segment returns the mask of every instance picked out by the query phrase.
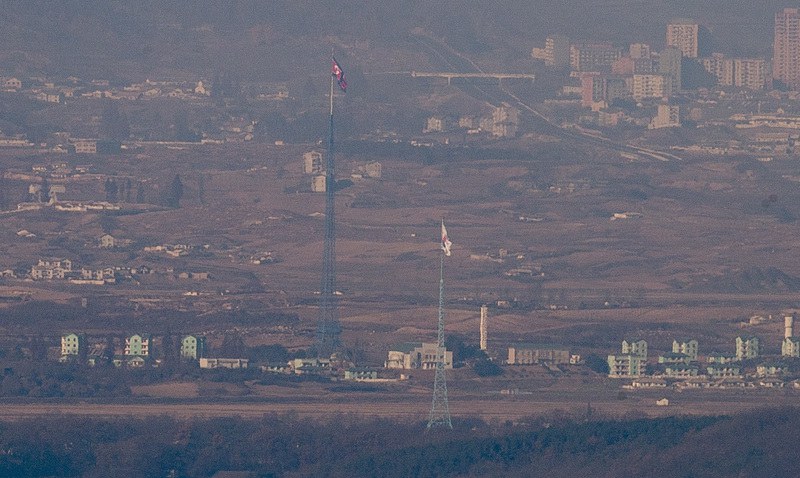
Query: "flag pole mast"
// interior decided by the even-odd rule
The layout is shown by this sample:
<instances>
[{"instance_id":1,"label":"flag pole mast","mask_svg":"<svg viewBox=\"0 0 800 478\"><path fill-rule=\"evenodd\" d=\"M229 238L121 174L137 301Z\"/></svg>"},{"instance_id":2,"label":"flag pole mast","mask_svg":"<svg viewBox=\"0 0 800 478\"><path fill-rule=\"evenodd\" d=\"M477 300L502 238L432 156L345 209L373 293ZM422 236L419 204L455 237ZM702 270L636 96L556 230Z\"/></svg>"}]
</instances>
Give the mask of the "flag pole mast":
<instances>
[{"instance_id":1,"label":"flag pole mast","mask_svg":"<svg viewBox=\"0 0 800 478\"><path fill-rule=\"evenodd\" d=\"M437 339L437 348L435 369L434 392L432 401L432 405L427 426L428 429L438 427L442 427L452 429L452 424L449 409L447 394L445 367L445 358L446 351L444 341L444 322L445 318L444 303L444 282L443 267L445 255L449 255L449 240L445 231L442 219L442 252L440 256L439 306L438 308Z\"/></svg>"},{"instance_id":2,"label":"flag pole mast","mask_svg":"<svg viewBox=\"0 0 800 478\"><path fill-rule=\"evenodd\" d=\"M335 295L335 283L336 279L335 264L335 185L334 146L334 75L330 75L330 98L329 125L326 160L325 184L326 200L322 283L320 293L320 316L317 334L317 353L319 357L329 357L339 346L341 328L338 320L337 299ZM333 62L333 50L330 58Z\"/></svg>"}]
</instances>

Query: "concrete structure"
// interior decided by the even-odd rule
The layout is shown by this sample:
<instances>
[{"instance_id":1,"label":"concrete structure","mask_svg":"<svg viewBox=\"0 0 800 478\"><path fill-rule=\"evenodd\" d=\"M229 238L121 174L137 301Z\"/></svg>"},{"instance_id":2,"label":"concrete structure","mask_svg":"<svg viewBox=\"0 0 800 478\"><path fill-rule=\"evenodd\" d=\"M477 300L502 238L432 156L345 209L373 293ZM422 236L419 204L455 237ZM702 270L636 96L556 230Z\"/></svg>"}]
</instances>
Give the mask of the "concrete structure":
<instances>
[{"instance_id":1,"label":"concrete structure","mask_svg":"<svg viewBox=\"0 0 800 478\"><path fill-rule=\"evenodd\" d=\"M631 339L622 341L621 350L622 354L628 354L637 356L642 359L646 361L648 355L647 342L641 339Z\"/></svg>"},{"instance_id":2,"label":"concrete structure","mask_svg":"<svg viewBox=\"0 0 800 478\"><path fill-rule=\"evenodd\" d=\"M651 49L650 45L646 44L639 43L629 44L629 57L634 60L645 59L651 59Z\"/></svg>"},{"instance_id":3,"label":"concrete structure","mask_svg":"<svg viewBox=\"0 0 800 478\"><path fill-rule=\"evenodd\" d=\"M632 95L634 99L639 100L651 98L668 98L672 93L671 79L662 75L650 74L634 74L632 84Z\"/></svg>"},{"instance_id":4,"label":"concrete structure","mask_svg":"<svg viewBox=\"0 0 800 478\"><path fill-rule=\"evenodd\" d=\"M436 368L437 354L438 347L436 343L426 343L417 342L411 343L400 344L389 351L385 367L392 369L428 369L432 370ZM445 369L452 369L453 363L452 351L445 350Z\"/></svg>"},{"instance_id":5,"label":"concrete structure","mask_svg":"<svg viewBox=\"0 0 800 478\"><path fill-rule=\"evenodd\" d=\"M682 58L683 56L681 50L675 47L668 47L660 53L658 63L659 67L658 71L660 74L670 78L672 89L674 91L679 91L682 87L681 74L682 76Z\"/></svg>"},{"instance_id":6,"label":"concrete structure","mask_svg":"<svg viewBox=\"0 0 800 478\"><path fill-rule=\"evenodd\" d=\"M543 60L545 65L560 68L570 65L570 39L563 35L551 35L546 38L545 44L545 48L533 48L532 53L532 58Z\"/></svg>"},{"instance_id":7,"label":"concrete structure","mask_svg":"<svg viewBox=\"0 0 800 478\"><path fill-rule=\"evenodd\" d=\"M438 116L434 116L427 119L425 128L423 129L423 133L432 133L441 132L445 131L446 125L446 121L444 117Z\"/></svg>"},{"instance_id":8,"label":"concrete structure","mask_svg":"<svg viewBox=\"0 0 800 478\"><path fill-rule=\"evenodd\" d=\"M679 353L684 354L692 361L696 361L698 356L698 340L693 339L683 341L673 340L672 351L674 353Z\"/></svg>"},{"instance_id":9,"label":"concrete structure","mask_svg":"<svg viewBox=\"0 0 800 478\"><path fill-rule=\"evenodd\" d=\"M182 338L180 348L180 357L184 359L189 359L196 360L203 357L205 353L205 337L189 335Z\"/></svg>"},{"instance_id":10,"label":"concrete structure","mask_svg":"<svg viewBox=\"0 0 800 478\"><path fill-rule=\"evenodd\" d=\"M324 172L323 153L319 151L310 151L303 154L303 170L304 174L319 174Z\"/></svg>"},{"instance_id":11,"label":"concrete structure","mask_svg":"<svg viewBox=\"0 0 800 478\"><path fill-rule=\"evenodd\" d=\"M72 273L72 268L73 264L71 260L67 259L60 259L48 260L40 259L35 266L32 266L30 275L33 280L41 280L64 279Z\"/></svg>"},{"instance_id":12,"label":"concrete structure","mask_svg":"<svg viewBox=\"0 0 800 478\"><path fill-rule=\"evenodd\" d=\"M773 377L778 376L784 374L786 368L783 364L775 363L765 363L757 365L756 370L756 375L759 377Z\"/></svg>"},{"instance_id":13,"label":"concrete structure","mask_svg":"<svg viewBox=\"0 0 800 478\"><path fill-rule=\"evenodd\" d=\"M800 337L795 337L793 334L793 328L794 316L785 316L785 325L784 338L782 342L782 356L787 357L800 357Z\"/></svg>"},{"instance_id":14,"label":"concrete structure","mask_svg":"<svg viewBox=\"0 0 800 478\"><path fill-rule=\"evenodd\" d=\"M687 354L678 352L669 352L658 356L658 364L688 364L692 361Z\"/></svg>"},{"instance_id":15,"label":"concrete structure","mask_svg":"<svg viewBox=\"0 0 800 478\"><path fill-rule=\"evenodd\" d=\"M768 85L768 79L767 64L764 59L756 58L725 58L723 54L715 53L710 57L701 59L700 61L704 68L715 77L718 86L732 86L754 90L764 90Z\"/></svg>"},{"instance_id":16,"label":"concrete structure","mask_svg":"<svg viewBox=\"0 0 800 478\"><path fill-rule=\"evenodd\" d=\"M326 192L326 175L317 175L312 178L311 188L312 192L318 193L322 193Z\"/></svg>"},{"instance_id":17,"label":"concrete structure","mask_svg":"<svg viewBox=\"0 0 800 478\"><path fill-rule=\"evenodd\" d=\"M621 50L608 43L585 43L570 46L570 64L572 69L576 71L589 72L610 72L612 64L622 56Z\"/></svg>"},{"instance_id":18,"label":"concrete structure","mask_svg":"<svg viewBox=\"0 0 800 478\"><path fill-rule=\"evenodd\" d=\"M682 364L676 364L668 365L665 369L665 376L672 378L687 378L694 377L698 376L698 367L685 364L681 363Z\"/></svg>"},{"instance_id":19,"label":"concrete structure","mask_svg":"<svg viewBox=\"0 0 800 478\"><path fill-rule=\"evenodd\" d=\"M70 357L77 357L84 346L85 339L83 335L72 333L61 336L61 358L64 360Z\"/></svg>"},{"instance_id":20,"label":"concrete structure","mask_svg":"<svg viewBox=\"0 0 800 478\"><path fill-rule=\"evenodd\" d=\"M367 177L376 179L380 179L382 176L382 163L375 161L367 163L364 167L364 171Z\"/></svg>"},{"instance_id":21,"label":"concrete structure","mask_svg":"<svg viewBox=\"0 0 800 478\"><path fill-rule=\"evenodd\" d=\"M223 368L232 369L244 369L248 368L249 360L242 358L199 358L199 364L200 368L205 369Z\"/></svg>"},{"instance_id":22,"label":"concrete structure","mask_svg":"<svg viewBox=\"0 0 800 478\"><path fill-rule=\"evenodd\" d=\"M767 64L764 59L756 58L737 58L733 60L734 81L733 82L734 86L745 88L752 90L764 90L767 86Z\"/></svg>"},{"instance_id":23,"label":"concrete structure","mask_svg":"<svg viewBox=\"0 0 800 478\"><path fill-rule=\"evenodd\" d=\"M673 127L681 127L680 114L680 108L678 105L660 104L657 109L657 114L648 126L649 129L657 129Z\"/></svg>"},{"instance_id":24,"label":"concrete structure","mask_svg":"<svg viewBox=\"0 0 800 478\"><path fill-rule=\"evenodd\" d=\"M710 57L704 58L700 60L705 70L715 76L717 85L722 86L733 86L734 78L734 64L732 59L725 58L723 54L715 53Z\"/></svg>"},{"instance_id":25,"label":"concrete structure","mask_svg":"<svg viewBox=\"0 0 800 478\"><path fill-rule=\"evenodd\" d=\"M569 349L563 346L546 344L527 344L526 343L509 345L507 363L510 365L525 365L541 363L560 364L570 364L570 356Z\"/></svg>"},{"instance_id":26,"label":"concrete structure","mask_svg":"<svg viewBox=\"0 0 800 478\"><path fill-rule=\"evenodd\" d=\"M378 377L378 371L374 369L368 368L351 368L344 371L344 379L347 380L361 381L364 380L376 380Z\"/></svg>"},{"instance_id":27,"label":"concrete structure","mask_svg":"<svg viewBox=\"0 0 800 478\"><path fill-rule=\"evenodd\" d=\"M586 74L581 76L581 106L594 109L604 108L607 106L606 99L606 88L607 84L605 76L596 73Z\"/></svg>"},{"instance_id":28,"label":"concrete structure","mask_svg":"<svg viewBox=\"0 0 800 478\"><path fill-rule=\"evenodd\" d=\"M759 338L752 336L738 336L736 339L736 360L743 360L755 358L760 355L760 349Z\"/></svg>"},{"instance_id":29,"label":"concrete structure","mask_svg":"<svg viewBox=\"0 0 800 478\"><path fill-rule=\"evenodd\" d=\"M117 243L116 239L112 235L108 234L105 234L100 237L98 241L99 243L99 247L104 248L112 248L116 247Z\"/></svg>"},{"instance_id":30,"label":"concrete structure","mask_svg":"<svg viewBox=\"0 0 800 478\"><path fill-rule=\"evenodd\" d=\"M681 51L682 55L689 58L697 58L699 51L699 24L693 20L687 19L676 19L667 24L666 39L666 46L674 47Z\"/></svg>"},{"instance_id":31,"label":"concrete structure","mask_svg":"<svg viewBox=\"0 0 800 478\"><path fill-rule=\"evenodd\" d=\"M607 360L609 367L609 377L614 378L621 378L640 377L644 372L645 361L640 356L629 354L625 354L621 355L609 355Z\"/></svg>"},{"instance_id":32,"label":"concrete structure","mask_svg":"<svg viewBox=\"0 0 800 478\"><path fill-rule=\"evenodd\" d=\"M75 154L97 154L97 140L91 139L76 139L71 141L71 145L74 150Z\"/></svg>"},{"instance_id":33,"label":"concrete structure","mask_svg":"<svg viewBox=\"0 0 800 478\"><path fill-rule=\"evenodd\" d=\"M736 357L734 355L721 353L717 352L711 352L706 357L706 362L710 364L728 364L736 361Z\"/></svg>"},{"instance_id":34,"label":"concrete structure","mask_svg":"<svg viewBox=\"0 0 800 478\"><path fill-rule=\"evenodd\" d=\"M707 366L706 370L707 374L710 378L718 379L719 378L737 377L741 377L740 368L738 365L730 364L715 364Z\"/></svg>"},{"instance_id":35,"label":"concrete structure","mask_svg":"<svg viewBox=\"0 0 800 478\"><path fill-rule=\"evenodd\" d=\"M519 110L504 102L500 107L494 108L492 114L492 122L493 126L491 131L493 136L502 137L515 137L517 133L519 122Z\"/></svg>"},{"instance_id":36,"label":"concrete structure","mask_svg":"<svg viewBox=\"0 0 800 478\"><path fill-rule=\"evenodd\" d=\"M485 351L487 350L488 338L488 306L484 305L480 307L480 350Z\"/></svg>"},{"instance_id":37,"label":"concrete structure","mask_svg":"<svg viewBox=\"0 0 800 478\"><path fill-rule=\"evenodd\" d=\"M784 8L784 10L775 14L775 20L772 67L773 71L773 78L780 81L792 89L800 89L800 8Z\"/></svg>"}]
</instances>

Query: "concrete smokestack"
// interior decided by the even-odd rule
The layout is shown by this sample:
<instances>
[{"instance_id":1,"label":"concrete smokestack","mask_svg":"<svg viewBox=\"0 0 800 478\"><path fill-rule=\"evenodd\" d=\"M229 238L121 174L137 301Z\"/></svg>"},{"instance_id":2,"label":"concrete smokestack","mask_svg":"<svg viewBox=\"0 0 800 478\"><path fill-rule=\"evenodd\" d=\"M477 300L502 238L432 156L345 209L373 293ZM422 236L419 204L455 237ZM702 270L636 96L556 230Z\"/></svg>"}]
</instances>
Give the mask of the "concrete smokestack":
<instances>
[{"instance_id":1,"label":"concrete smokestack","mask_svg":"<svg viewBox=\"0 0 800 478\"><path fill-rule=\"evenodd\" d=\"M785 335L784 333L785 338L789 338L793 337L793 325L794 317L793 315L791 316L785 316Z\"/></svg>"},{"instance_id":2,"label":"concrete smokestack","mask_svg":"<svg viewBox=\"0 0 800 478\"><path fill-rule=\"evenodd\" d=\"M485 351L487 350L488 334L488 308L486 305L482 305L480 311L480 350Z\"/></svg>"}]
</instances>

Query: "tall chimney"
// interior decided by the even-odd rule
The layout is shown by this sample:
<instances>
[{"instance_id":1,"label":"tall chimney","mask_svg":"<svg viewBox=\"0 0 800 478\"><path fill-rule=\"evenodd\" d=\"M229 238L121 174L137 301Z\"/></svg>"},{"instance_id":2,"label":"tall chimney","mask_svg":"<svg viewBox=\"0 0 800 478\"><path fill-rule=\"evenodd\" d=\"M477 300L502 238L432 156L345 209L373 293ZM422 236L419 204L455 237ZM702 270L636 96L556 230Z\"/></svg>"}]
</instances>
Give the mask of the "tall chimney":
<instances>
[{"instance_id":1,"label":"tall chimney","mask_svg":"<svg viewBox=\"0 0 800 478\"><path fill-rule=\"evenodd\" d=\"M791 316L785 316L785 335L784 333L785 338L789 338L793 337L793 325L794 317L793 315Z\"/></svg>"},{"instance_id":2,"label":"tall chimney","mask_svg":"<svg viewBox=\"0 0 800 478\"><path fill-rule=\"evenodd\" d=\"M486 305L482 305L480 311L480 350L485 351L487 350L488 332L488 308Z\"/></svg>"}]
</instances>

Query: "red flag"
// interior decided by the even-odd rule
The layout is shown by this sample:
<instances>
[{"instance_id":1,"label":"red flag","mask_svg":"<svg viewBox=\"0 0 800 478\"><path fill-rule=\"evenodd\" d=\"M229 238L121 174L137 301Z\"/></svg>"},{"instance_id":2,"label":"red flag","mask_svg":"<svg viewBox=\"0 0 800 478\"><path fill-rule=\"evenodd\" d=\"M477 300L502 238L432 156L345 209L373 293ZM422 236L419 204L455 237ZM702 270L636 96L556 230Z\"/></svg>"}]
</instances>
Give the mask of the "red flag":
<instances>
[{"instance_id":1,"label":"red flag","mask_svg":"<svg viewBox=\"0 0 800 478\"><path fill-rule=\"evenodd\" d=\"M332 56L332 64L331 73L336 79L338 84L342 91L346 91L347 85L346 78L345 80L345 75L341 67L336 60Z\"/></svg>"}]
</instances>

